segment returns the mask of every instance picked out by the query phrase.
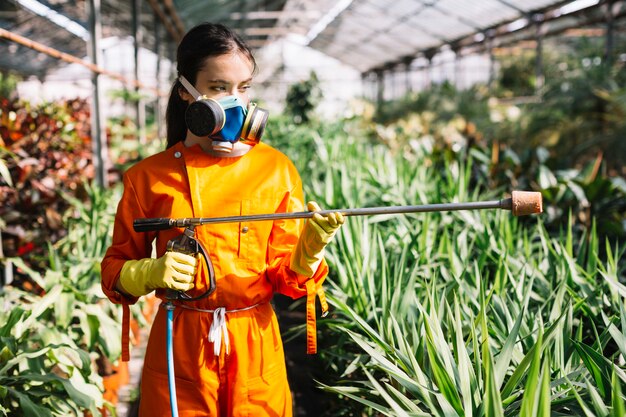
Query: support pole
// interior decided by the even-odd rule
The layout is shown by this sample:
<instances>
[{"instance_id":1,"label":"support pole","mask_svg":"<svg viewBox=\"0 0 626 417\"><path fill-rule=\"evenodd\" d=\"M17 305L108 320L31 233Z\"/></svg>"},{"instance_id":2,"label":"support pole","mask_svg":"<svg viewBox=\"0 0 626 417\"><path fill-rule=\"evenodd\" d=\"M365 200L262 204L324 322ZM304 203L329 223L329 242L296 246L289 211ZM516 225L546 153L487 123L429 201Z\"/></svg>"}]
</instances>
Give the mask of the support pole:
<instances>
[{"instance_id":1,"label":"support pole","mask_svg":"<svg viewBox=\"0 0 626 417\"><path fill-rule=\"evenodd\" d=\"M543 68L543 25L542 16L537 14L537 15L532 16L532 20L535 21L536 29L536 36L535 34L536 42L535 70L535 93L540 95L545 83L545 78Z\"/></svg>"},{"instance_id":2,"label":"support pole","mask_svg":"<svg viewBox=\"0 0 626 417\"><path fill-rule=\"evenodd\" d=\"M2 231L0 228L0 259L4 259L3 263L4 265L4 280L0 282L0 286L3 286L11 284L14 278L13 275L13 266L12 261L5 259L3 248L2 235Z\"/></svg>"},{"instance_id":3,"label":"support pole","mask_svg":"<svg viewBox=\"0 0 626 417\"><path fill-rule=\"evenodd\" d=\"M134 52L134 77L135 83L139 82L139 57L141 38L140 20L141 6L141 0L132 0L132 23ZM134 106L135 104L136 125L139 141L142 145L146 143L145 128L145 110L144 103L141 97L139 88L136 86L134 90L135 95Z\"/></svg>"},{"instance_id":4,"label":"support pole","mask_svg":"<svg viewBox=\"0 0 626 417\"><path fill-rule=\"evenodd\" d=\"M454 54L453 69L454 85L458 91L461 87L460 82L461 62L461 58L460 60L461 53L459 45L453 45L452 50Z\"/></svg>"},{"instance_id":5,"label":"support pole","mask_svg":"<svg viewBox=\"0 0 626 417\"><path fill-rule=\"evenodd\" d=\"M107 173L108 169L108 151L106 131L106 119L102 112L102 97L101 78L99 72L92 72L92 87L91 120L92 148L96 183L101 187L106 188L108 185ZM102 61L102 51L99 45L101 36L100 0L89 0L89 27L90 35L88 43L88 50L90 54L93 65L97 67Z\"/></svg>"},{"instance_id":6,"label":"support pole","mask_svg":"<svg viewBox=\"0 0 626 417\"><path fill-rule=\"evenodd\" d=\"M376 71L377 93L376 101L378 106L382 105L384 98L384 87L385 89L384 82L384 72L383 70L380 70Z\"/></svg>"},{"instance_id":7,"label":"support pole","mask_svg":"<svg viewBox=\"0 0 626 417\"><path fill-rule=\"evenodd\" d=\"M606 70L610 72L613 62L614 38L615 23L614 25L614 14L613 12L614 2L610 1L605 5L606 9L604 10L606 18L606 33L604 61Z\"/></svg>"},{"instance_id":8,"label":"support pole","mask_svg":"<svg viewBox=\"0 0 626 417\"><path fill-rule=\"evenodd\" d=\"M157 91L161 89L161 41L160 37L161 27L157 14L154 12L154 30L155 42L156 64L155 73ZM162 98L157 94L155 102L155 118L157 125L157 136L159 139L164 137L163 127L164 125L162 115Z\"/></svg>"},{"instance_id":9,"label":"support pole","mask_svg":"<svg viewBox=\"0 0 626 417\"><path fill-rule=\"evenodd\" d=\"M425 70L426 78L426 84L425 88L429 90L432 86L434 69L433 68L433 59L436 54L436 50L434 49L430 49L426 51L425 51L424 55L428 62L427 67Z\"/></svg>"},{"instance_id":10,"label":"support pole","mask_svg":"<svg viewBox=\"0 0 626 417\"><path fill-rule=\"evenodd\" d=\"M489 30L485 35L487 41L487 45L489 60L489 77L488 82L489 88L493 89L494 85L496 76L495 66L496 62L494 52L494 34L492 30Z\"/></svg>"},{"instance_id":11,"label":"support pole","mask_svg":"<svg viewBox=\"0 0 626 417\"><path fill-rule=\"evenodd\" d=\"M413 89L412 82L412 77L411 67L412 59L407 59L404 61L405 85L405 94L409 94L412 93Z\"/></svg>"},{"instance_id":12,"label":"support pole","mask_svg":"<svg viewBox=\"0 0 626 417\"><path fill-rule=\"evenodd\" d=\"M364 96L367 98L373 99L370 88L371 87L371 83L369 81L369 77L370 79L369 73L361 73L360 76L361 83Z\"/></svg>"}]
</instances>

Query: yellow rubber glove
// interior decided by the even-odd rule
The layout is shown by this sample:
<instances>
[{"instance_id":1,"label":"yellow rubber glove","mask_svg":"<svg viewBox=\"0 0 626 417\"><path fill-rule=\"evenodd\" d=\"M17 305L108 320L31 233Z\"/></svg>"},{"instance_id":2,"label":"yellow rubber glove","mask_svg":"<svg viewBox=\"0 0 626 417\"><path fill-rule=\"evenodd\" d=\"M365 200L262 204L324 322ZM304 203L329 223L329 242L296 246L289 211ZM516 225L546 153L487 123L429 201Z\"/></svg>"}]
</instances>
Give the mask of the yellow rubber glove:
<instances>
[{"instance_id":1,"label":"yellow rubber glove","mask_svg":"<svg viewBox=\"0 0 626 417\"><path fill-rule=\"evenodd\" d=\"M337 211L324 216L317 213L307 220L297 243L293 251L290 264L290 268L296 273L310 277L314 275L324 256L325 246L330 242L345 220L343 215ZM306 208L310 211L320 211L321 209L317 203L313 202L309 202Z\"/></svg>"},{"instance_id":2,"label":"yellow rubber glove","mask_svg":"<svg viewBox=\"0 0 626 417\"><path fill-rule=\"evenodd\" d=\"M158 288L164 288L173 289L179 291L188 291L194 287L194 281L197 270L198 259L196 257L178 252L168 251L158 259L148 258L137 260L130 260L125 262L121 270L118 285L119 289L128 294L137 297L147 294Z\"/></svg>"}]
</instances>

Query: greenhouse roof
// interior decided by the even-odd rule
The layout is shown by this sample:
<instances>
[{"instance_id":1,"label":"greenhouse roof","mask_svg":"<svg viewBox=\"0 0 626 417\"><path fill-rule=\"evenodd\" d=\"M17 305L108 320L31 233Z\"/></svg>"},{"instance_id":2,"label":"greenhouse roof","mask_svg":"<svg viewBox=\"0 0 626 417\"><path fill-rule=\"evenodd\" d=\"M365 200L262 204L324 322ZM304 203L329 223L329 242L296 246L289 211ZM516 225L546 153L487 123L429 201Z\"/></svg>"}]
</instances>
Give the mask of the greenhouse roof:
<instances>
[{"instance_id":1,"label":"greenhouse roof","mask_svg":"<svg viewBox=\"0 0 626 417\"><path fill-rule=\"evenodd\" d=\"M489 38L531 27L535 22L590 10L605 2L598 0L380 0L260 0L238 1L216 0L139 0L142 46L155 51L158 37L161 45L168 44L170 53L181 35L192 26L205 21L221 22L240 32L254 49L289 34L299 34L306 44L363 72L380 70L403 63L409 63L417 56L428 56L446 44L454 49L485 42ZM85 58L88 21L87 1L53 0L5 0L0 3L0 28L72 55ZM62 64L57 59L6 39L0 38L0 70L12 70L25 74L43 75L48 70ZM132 36L132 1L103 0L101 15L103 36ZM154 21L158 19L164 27L157 36ZM619 2L620 14L624 11L624 2Z\"/></svg>"},{"instance_id":2,"label":"greenhouse roof","mask_svg":"<svg viewBox=\"0 0 626 417\"><path fill-rule=\"evenodd\" d=\"M346 2L347 7L312 40L311 46L345 62L351 62L359 69L363 71L378 67L383 67L386 63L400 60L404 57L413 57L422 52L448 44L454 44L465 37L479 33L507 22L513 22L529 16L534 11L538 11L559 2L552 0L481 0L477 1L455 0L441 0L437 1L425 0L372 0Z\"/></svg>"}]
</instances>

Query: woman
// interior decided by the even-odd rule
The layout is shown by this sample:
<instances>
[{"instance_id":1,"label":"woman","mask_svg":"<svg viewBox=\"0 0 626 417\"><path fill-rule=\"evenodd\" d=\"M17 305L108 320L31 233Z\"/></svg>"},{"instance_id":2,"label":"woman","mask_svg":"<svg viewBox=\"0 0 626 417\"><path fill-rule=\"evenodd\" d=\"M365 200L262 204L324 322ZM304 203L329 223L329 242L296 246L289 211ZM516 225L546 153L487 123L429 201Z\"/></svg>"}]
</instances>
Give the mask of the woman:
<instances>
[{"instance_id":1,"label":"woman","mask_svg":"<svg viewBox=\"0 0 626 417\"><path fill-rule=\"evenodd\" d=\"M248 92L256 67L251 50L231 31L222 25L205 23L191 29L180 42L177 54L178 79L172 88L167 111L167 149L138 163L124 174L124 192L117 211L112 244L102 261L102 287L112 302L124 304L123 357L128 358L127 330L128 306L153 290L162 299L167 288L195 295L203 293L209 284L207 265L193 256L166 250L167 242L182 232L178 229L141 233L132 230L133 219L141 218L218 217L265 213L304 211L301 180L294 166L283 154L263 143L241 141L239 135L232 135L234 120L245 119L250 112ZM295 298L307 295L307 337L310 353L315 351L315 294L322 295L321 285L329 270L323 258L324 248L345 220L339 212L324 217L317 213L306 221L290 220L212 224L196 227L196 237L208 250L216 277L216 290L209 297L193 302L175 302L174 321L174 360L179 416L288 416L292 414L282 343L276 317L270 302L275 291ZM146 351L141 388L140 416L170 415L167 375L165 310L160 308L152 327ZM226 122L223 131L205 136L198 134L193 112L186 112L191 104L201 110L216 103L225 108ZM311 201L307 206L310 211L320 211L319 205ZM153 240L157 257L151 257Z\"/></svg>"}]
</instances>

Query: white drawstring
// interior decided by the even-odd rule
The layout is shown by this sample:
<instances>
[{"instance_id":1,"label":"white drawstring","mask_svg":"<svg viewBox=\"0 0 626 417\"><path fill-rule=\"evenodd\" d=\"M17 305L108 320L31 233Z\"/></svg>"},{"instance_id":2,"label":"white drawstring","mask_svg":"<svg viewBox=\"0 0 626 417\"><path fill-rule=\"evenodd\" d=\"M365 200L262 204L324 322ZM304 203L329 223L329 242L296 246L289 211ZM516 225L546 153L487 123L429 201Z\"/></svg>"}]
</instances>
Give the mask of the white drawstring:
<instances>
[{"instance_id":1,"label":"white drawstring","mask_svg":"<svg viewBox=\"0 0 626 417\"><path fill-rule=\"evenodd\" d=\"M266 303L262 302L250 306L238 309L226 310L223 306L216 309L201 309L181 304L175 307L181 307L185 309L207 313L213 313L213 320L209 331L208 340L214 344L214 355L219 356L221 349L222 337L223 337L226 350L226 354L229 354L230 350L228 331L226 323L226 313L234 313L253 309Z\"/></svg>"},{"instance_id":2,"label":"white drawstring","mask_svg":"<svg viewBox=\"0 0 626 417\"><path fill-rule=\"evenodd\" d=\"M211 325L208 338L210 342L212 342L214 346L214 355L219 356L221 349L222 337L223 335L224 342L226 349L226 354L229 354L229 341L228 330L226 324L226 309L223 307L218 307L213 313L213 321Z\"/></svg>"}]
</instances>

